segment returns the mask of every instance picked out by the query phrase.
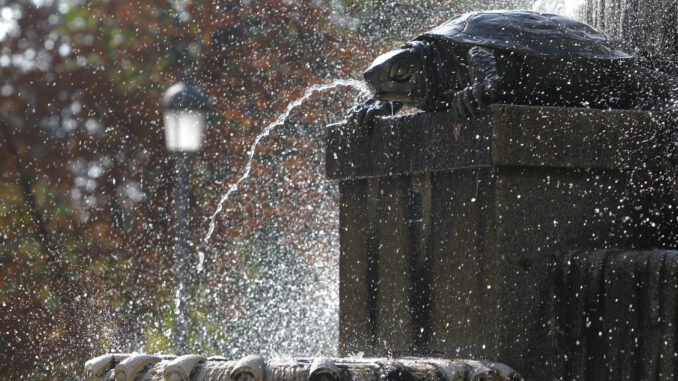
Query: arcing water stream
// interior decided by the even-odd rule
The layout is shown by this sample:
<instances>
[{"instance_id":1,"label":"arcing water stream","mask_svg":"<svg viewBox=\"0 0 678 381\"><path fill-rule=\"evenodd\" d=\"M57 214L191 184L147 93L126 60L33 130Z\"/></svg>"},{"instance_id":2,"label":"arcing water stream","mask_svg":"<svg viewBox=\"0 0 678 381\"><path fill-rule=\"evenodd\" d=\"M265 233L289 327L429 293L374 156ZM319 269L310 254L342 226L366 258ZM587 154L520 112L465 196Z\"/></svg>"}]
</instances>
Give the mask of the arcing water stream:
<instances>
[{"instance_id":1,"label":"arcing water stream","mask_svg":"<svg viewBox=\"0 0 678 381\"><path fill-rule=\"evenodd\" d=\"M274 128L283 124L293 110L301 105L316 92L327 91L342 86L351 87L356 89L360 92L357 99L363 98L370 93L369 89L365 83L361 81L350 79L339 79L327 84L316 84L307 88L303 96L288 104L284 112L280 114L276 120L267 125L264 129L255 139L247 153L248 155L248 161L242 174L228 189L226 193L221 198L215 210L210 219L209 229L202 242L207 243L213 234L216 224L215 220L217 216L223 209L224 203L228 200L232 193L236 191L241 183L249 177L251 169L254 154L258 145L263 138L269 135ZM198 268L202 268L203 258L203 254L199 253L200 256Z\"/></svg>"}]
</instances>

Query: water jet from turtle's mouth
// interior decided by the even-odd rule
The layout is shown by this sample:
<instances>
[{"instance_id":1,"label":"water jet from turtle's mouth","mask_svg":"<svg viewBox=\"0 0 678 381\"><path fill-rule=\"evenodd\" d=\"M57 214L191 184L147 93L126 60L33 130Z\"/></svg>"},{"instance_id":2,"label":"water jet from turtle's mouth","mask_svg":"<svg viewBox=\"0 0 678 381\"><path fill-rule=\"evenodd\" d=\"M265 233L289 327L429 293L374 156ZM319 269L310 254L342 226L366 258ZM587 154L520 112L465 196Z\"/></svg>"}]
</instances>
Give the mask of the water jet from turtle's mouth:
<instances>
[{"instance_id":1,"label":"water jet from turtle's mouth","mask_svg":"<svg viewBox=\"0 0 678 381\"><path fill-rule=\"evenodd\" d=\"M256 136L255 140L250 146L247 152L248 159L243 172L234 183L231 184L223 196L220 198L216 208L209 220L209 227L207 232L203 239L203 244L206 244L210 239L216 227L216 218L223 209L225 203L233 192L237 191L241 183L250 176L254 155L258 145L262 139L268 136L273 129L284 124L292 111L298 107L315 93L333 89L339 86L347 86L359 90L360 94L359 99L368 96L367 92L373 95L375 91L368 83L352 79L340 79L326 84L316 84L311 86L306 89L303 96L289 103L283 113L279 115L277 119L266 126L260 134ZM203 255L201 251L199 253L201 260L198 264L201 268Z\"/></svg>"}]
</instances>

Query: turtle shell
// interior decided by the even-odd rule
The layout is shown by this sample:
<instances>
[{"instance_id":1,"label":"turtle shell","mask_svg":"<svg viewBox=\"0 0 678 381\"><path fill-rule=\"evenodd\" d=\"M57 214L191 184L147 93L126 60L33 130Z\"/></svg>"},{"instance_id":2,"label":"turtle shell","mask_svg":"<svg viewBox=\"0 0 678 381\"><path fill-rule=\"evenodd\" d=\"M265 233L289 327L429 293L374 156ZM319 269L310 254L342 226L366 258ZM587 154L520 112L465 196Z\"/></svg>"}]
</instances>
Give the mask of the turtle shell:
<instances>
[{"instance_id":1,"label":"turtle shell","mask_svg":"<svg viewBox=\"0 0 678 381\"><path fill-rule=\"evenodd\" d=\"M417 36L414 40L433 40L439 42L471 46L481 46L519 52L527 55L560 58L572 58L576 57L605 60L627 59L632 57L617 48L615 43L604 33L598 31L587 24L554 14L547 14L529 11L485 11L458 15L432 30Z\"/></svg>"}]
</instances>

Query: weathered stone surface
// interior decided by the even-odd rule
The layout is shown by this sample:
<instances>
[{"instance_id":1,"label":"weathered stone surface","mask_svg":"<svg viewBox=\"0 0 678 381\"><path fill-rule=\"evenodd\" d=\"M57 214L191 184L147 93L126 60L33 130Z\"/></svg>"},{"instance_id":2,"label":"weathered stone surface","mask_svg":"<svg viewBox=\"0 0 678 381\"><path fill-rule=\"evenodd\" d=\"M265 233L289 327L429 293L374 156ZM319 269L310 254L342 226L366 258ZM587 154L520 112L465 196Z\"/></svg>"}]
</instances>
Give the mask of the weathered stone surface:
<instances>
[{"instance_id":1,"label":"weathered stone surface","mask_svg":"<svg viewBox=\"0 0 678 381\"><path fill-rule=\"evenodd\" d=\"M662 168L663 150L654 144L659 132L651 113L638 111L495 105L491 105L483 117L469 125L454 125L451 113L424 113L407 115L395 118L378 118L369 133L363 135L348 129L347 125L337 124L328 127L326 171L328 178L335 180L410 174L492 166L528 166L568 168L623 169L642 164L649 168Z\"/></svg>"},{"instance_id":2,"label":"weathered stone surface","mask_svg":"<svg viewBox=\"0 0 678 381\"><path fill-rule=\"evenodd\" d=\"M553 304L552 284L554 263L568 250L596 248L645 249L676 246L676 209L661 176L663 151L652 115L646 112L493 105L480 120L455 128L446 113L429 113L379 119L373 129L362 136L338 126L328 136L327 175L339 182L341 194L340 349L344 355L361 351L371 356L439 354L448 357L490 358L513 366L529 379L558 379L566 369L553 320L559 306ZM607 342L592 340L590 356L604 365ZM578 326L583 314L588 313L575 305L558 316ZM582 283L568 283L561 279L563 287L579 287ZM605 314L624 314L624 310L605 310ZM627 343L625 336L613 337L620 343ZM617 287L627 286L623 278Z\"/></svg>"},{"instance_id":3,"label":"weathered stone surface","mask_svg":"<svg viewBox=\"0 0 678 381\"><path fill-rule=\"evenodd\" d=\"M163 373L164 379L174 381L189 381L194 369L207 360L204 356L198 355L182 355L171 361L171 363L164 368Z\"/></svg>"},{"instance_id":4,"label":"weathered stone surface","mask_svg":"<svg viewBox=\"0 0 678 381\"><path fill-rule=\"evenodd\" d=\"M249 356L240 360L229 361L222 358L205 358L195 355L177 357L171 356L160 356L149 361L150 356L138 354L115 354L102 356L88 361L85 367L86 381L120 381L125 379L143 381L226 381L259 379L263 381L385 381L519 381L523 378L511 368L503 364L493 362L457 359L453 360L435 358L407 359L365 358L333 359L329 358L315 359L277 359L266 361L257 356ZM143 364L121 378L116 370L121 364Z\"/></svg>"},{"instance_id":5,"label":"weathered stone surface","mask_svg":"<svg viewBox=\"0 0 678 381\"><path fill-rule=\"evenodd\" d=\"M678 355L675 350L677 326L675 318L678 293L675 270L678 265L678 251L615 250L580 250L564 253L556 264L553 291L555 309L551 319L562 353L558 367L562 369L562 378L568 380L670 380L677 378Z\"/></svg>"}]
</instances>

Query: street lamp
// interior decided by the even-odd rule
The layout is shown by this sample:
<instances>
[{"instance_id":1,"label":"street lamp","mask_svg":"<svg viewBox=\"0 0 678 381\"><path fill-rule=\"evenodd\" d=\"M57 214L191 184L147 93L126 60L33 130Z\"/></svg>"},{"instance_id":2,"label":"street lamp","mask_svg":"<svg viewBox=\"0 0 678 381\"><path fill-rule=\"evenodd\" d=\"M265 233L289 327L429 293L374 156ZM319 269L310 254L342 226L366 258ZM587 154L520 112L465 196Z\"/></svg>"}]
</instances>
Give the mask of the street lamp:
<instances>
[{"instance_id":1,"label":"street lamp","mask_svg":"<svg viewBox=\"0 0 678 381\"><path fill-rule=\"evenodd\" d=\"M189 190L188 183L190 154L201 149L203 134L206 124L206 115L211 107L211 103L207 97L189 83L179 82L168 89L163 96L162 103L164 114L164 125L166 146L168 150L177 154L176 166L175 213L176 232L175 243L173 278L175 297L173 344L174 350L177 354L183 354L185 350L185 344L187 333L186 322L186 301L188 246L188 210Z\"/></svg>"},{"instance_id":2,"label":"street lamp","mask_svg":"<svg viewBox=\"0 0 678 381\"><path fill-rule=\"evenodd\" d=\"M203 133L206 123L206 114L210 107L210 102L208 98L197 89L189 84L183 82L179 82L168 89L165 93L162 100L162 105L164 109L164 122L166 142L166 146L169 151L182 152L192 152L199 151L201 147Z\"/></svg>"}]
</instances>

